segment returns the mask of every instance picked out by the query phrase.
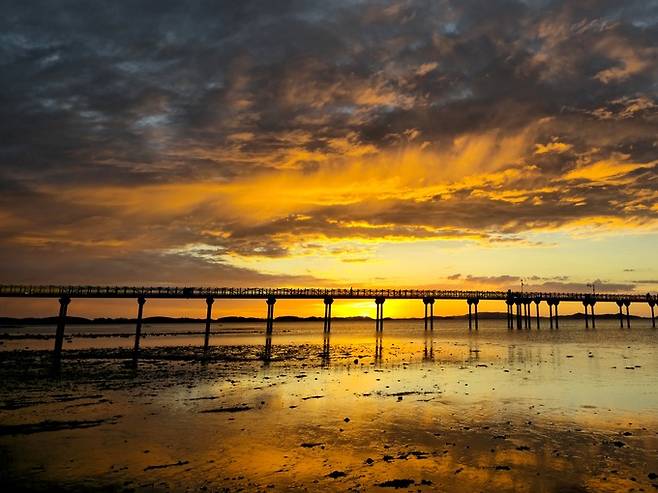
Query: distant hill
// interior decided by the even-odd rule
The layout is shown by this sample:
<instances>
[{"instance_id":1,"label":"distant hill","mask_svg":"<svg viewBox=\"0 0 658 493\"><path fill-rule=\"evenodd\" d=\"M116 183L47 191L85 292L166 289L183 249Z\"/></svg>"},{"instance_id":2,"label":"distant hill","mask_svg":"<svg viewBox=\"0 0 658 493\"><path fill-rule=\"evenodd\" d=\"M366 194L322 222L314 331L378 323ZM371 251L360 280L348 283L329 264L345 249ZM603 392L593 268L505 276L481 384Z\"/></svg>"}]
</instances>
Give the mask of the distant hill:
<instances>
[{"instance_id":1,"label":"distant hill","mask_svg":"<svg viewBox=\"0 0 658 493\"><path fill-rule=\"evenodd\" d=\"M0 317L0 326L33 325L56 325L58 317L28 317L24 318L6 317ZM66 320L67 325L98 324L122 324L137 323L135 318L112 318L104 317L91 319L82 317L69 316ZM201 318L154 316L143 318L143 324L150 324L189 323L200 324L205 323L205 319ZM226 316L213 319L213 323L252 323L265 322L265 318L257 317ZM286 315L275 317L275 321L282 322L320 322L324 318L318 316L302 317ZM478 315L480 320L498 320L506 318L506 313L500 312L480 312ZM332 321L375 321L369 316L353 316L351 317L333 317ZM468 314L449 316L435 316L434 320L451 320L468 319ZM560 319L584 319L584 312L566 315L560 315ZM596 315L596 319L618 319L618 313ZM423 317L400 318L396 319L385 317L386 320L423 320ZM641 319L646 317L631 315L630 319ZM542 319L548 318L541 316ZM535 318L534 314L531 318Z\"/></svg>"}]
</instances>

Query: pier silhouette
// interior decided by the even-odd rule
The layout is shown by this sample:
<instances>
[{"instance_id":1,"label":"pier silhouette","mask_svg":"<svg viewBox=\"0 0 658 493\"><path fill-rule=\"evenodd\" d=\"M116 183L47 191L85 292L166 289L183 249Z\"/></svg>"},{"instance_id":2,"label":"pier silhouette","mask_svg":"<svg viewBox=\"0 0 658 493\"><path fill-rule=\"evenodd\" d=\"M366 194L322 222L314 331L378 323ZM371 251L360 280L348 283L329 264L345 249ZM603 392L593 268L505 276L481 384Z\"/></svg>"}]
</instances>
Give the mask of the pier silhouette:
<instances>
[{"instance_id":1,"label":"pier silhouette","mask_svg":"<svg viewBox=\"0 0 658 493\"><path fill-rule=\"evenodd\" d=\"M68 308L73 298L120 298L135 299L138 305L133 356L135 364L139 356L143 309L148 299L205 299L207 305L204 340L204 355L209 351L213 303L218 299L263 299L267 304L266 333L268 340L265 349L266 361L271 357L271 337L274 326L274 310L277 299L323 299L325 309L323 331L325 335L327 358L329 334L331 330L332 306L335 300L372 299L376 306L375 330L377 338L377 353L381 354L381 338L384 328L384 306L387 299L417 299L424 303L424 326L426 331L434 331L434 304L441 300L464 300L468 307L468 330L479 329L478 305L481 300L504 302L507 308L507 329L531 329L532 323L531 304L535 304L536 329L540 329L539 305L544 301L549 307L549 329L559 329L558 307L561 302L581 302L585 309L585 328L596 328L595 307L597 303L615 303L619 309L620 328L624 328L624 317L627 329L631 327L630 308L631 303L647 303L651 310L652 327L655 328L655 306L658 301L658 296L649 294L643 295L632 293L611 293L537 292L445 290L407 289L277 288L253 288L159 287L79 286L50 286L0 285L0 297L23 298L59 298L59 311L53 352L55 365L60 363ZM625 318L622 310L625 306Z\"/></svg>"}]
</instances>

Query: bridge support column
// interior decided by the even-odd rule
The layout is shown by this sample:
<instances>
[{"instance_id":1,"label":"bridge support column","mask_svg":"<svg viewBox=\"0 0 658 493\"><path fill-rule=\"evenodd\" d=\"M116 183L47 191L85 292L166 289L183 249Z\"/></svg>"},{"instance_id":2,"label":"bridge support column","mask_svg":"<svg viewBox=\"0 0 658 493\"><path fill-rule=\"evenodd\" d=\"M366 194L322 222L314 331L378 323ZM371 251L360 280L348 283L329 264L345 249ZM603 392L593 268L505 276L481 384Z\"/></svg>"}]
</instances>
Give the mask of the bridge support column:
<instances>
[{"instance_id":1,"label":"bridge support column","mask_svg":"<svg viewBox=\"0 0 658 493\"><path fill-rule=\"evenodd\" d=\"M654 308L656 303L653 300L649 302L649 305L651 309L652 328L656 328L655 321L655 317Z\"/></svg>"},{"instance_id":2,"label":"bridge support column","mask_svg":"<svg viewBox=\"0 0 658 493\"><path fill-rule=\"evenodd\" d=\"M587 301L583 301L584 311L585 309L585 328L587 329L589 328L588 315L588 301L586 300Z\"/></svg>"},{"instance_id":3,"label":"bridge support column","mask_svg":"<svg viewBox=\"0 0 658 493\"><path fill-rule=\"evenodd\" d=\"M539 307L541 300L540 298L535 298L534 303L535 301L536 307L536 327L538 331L540 328L540 320Z\"/></svg>"},{"instance_id":4,"label":"bridge support column","mask_svg":"<svg viewBox=\"0 0 658 493\"><path fill-rule=\"evenodd\" d=\"M551 331L553 328L553 305L551 299L547 300L547 301L549 308L549 324Z\"/></svg>"},{"instance_id":5,"label":"bridge support column","mask_svg":"<svg viewBox=\"0 0 658 493\"><path fill-rule=\"evenodd\" d=\"M479 328L479 322L478 309L479 299L475 297L472 301L474 305L474 311L475 327L476 332Z\"/></svg>"},{"instance_id":6,"label":"bridge support column","mask_svg":"<svg viewBox=\"0 0 658 493\"><path fill-rule=\"evenodd\" d=\"M559 329L559 321L558 306L560 302L558 299L554 299L555 313L555 329Z\"/></svg>"},{"instance_id":7,"label":"bridge support column","mask_svg":"<svg viewBox=\"0 0 658 493\"><path fill-rule=\"evenodd\" d=\"M630 301L626 300L625 302L624 300L624 305L626 308L626 314L627 328L629 329L631 328L630 319L629 307L631 303Z\"/></svg>"},{"instance_id":8,"label":"bridge support column","mask_svg":"<svg viewBox=\"0 0 658 493\"><path fill-rule=\"evenodd\" d=\"M267 334L271 335L273 331L274 310L274 306L277 300L273 297L269 297L266 301L268 308L267 316L266 329Z\"/></svg>"},{"instance_id":9,"label":"bridge support column","mask_svg":"<svg viewBox=\"0 0 658 493\"><path fill-rule=\"evenodd\" d=\"M532 303L530 299L526 299L526 304L527 310L526 308L527 318L527 323L526 327L529 331L531 328L531 316L532 318L531 311L531 305Z\"/></svg>"},{"instance_id":10,"label":"bridge support column","mask_svg":"<svg viewBox=\"0 0 658 493\"><path fill-rule=\"evenodd\" d=\"M433 311L433 306L435 301L434 298L426 297L423 300L425 312L424 321L424 328L426 332L429 326L429 330L433 331L433 322L434 318Z\"/></svg>"},{"instance_id":11,"label":"bridge support column","mask_svg":"<svg viewBox=\"0 0 658 493\"><path fill-rule=\"evenodd\" d=\"M424 301L424 330L427 331L428 329L428 305L427 298L426 298L422 301Z\"/></svg>"},{"instance_id":12,"label":"bridge support column","mask_svg":"<svg viewBox=\"0 0 658 493\"><path fill-rule=\"evenodd\" d=\"M136 324L136 328L134 344L133 355L133 362L136 366L139 356L141 334L143 311L143 307L147 299L143 296L139 296L137 300L138 306L138 310Z\"/></svg>"},{"instance_id":13,"label":"bridge support column","mask_svg":"<svg viewBox=\"0 0 658 493\"><path fill-rule=\"evenodd\" d=\"M469 299L467 299L468 309L468 326L469 330L472 330L472 301L469 297Z\"/></svg>"},{"instance_id":14,"label":"bridge support column","mask_svg":"<svg viewBox=\"0 0 658 493\"><path fill-rule=\"evenodd\" d=\"M332 317L331 312L332 308L333 298L329 297L325 297L324 300L325 309L324 320L324 328L323 332L326 333L330 332L331 328L331 321Z\"/></svg>"},{"instance_id":15,"label":"bridge support column","mask_svg":"<svg viewBox=\"0 0 658 493\"><path fill-rule=\"evenodd\" d=\"M71 299L67 296L62 296L59 300L60 306L56 331L54 351L53 357L54 367L59 368L61 357L67 313L67 309Z\"/></svg>"},{"instance_id":16,"label":"bridge support column","mask_svg":"<svg viewBox=\"0 0 658 493\"><path fill-rule=\"evenodd\" d=\"M435 301L432 297L430 300L429 306L430 304L430 331L434 332L433 331L433 327L434 317L433 308Z\"/></svg>"},{"instance_id":17,"label":"bridge support column","mask_svg":"<svg viewBox=\"0 0 658 493\"><path fill-rule=\"evenodd\" d=\"M204 347L204 353L208 353L207 352L209 348L210 330L212 318L212 307L215 299L211 297L207 297L206 300L207 308L205 328Z\"/></svg>"},{"instance_id":18,"label":"bridge support column","mask_svg":"<svg viewBox=\"0 0 658 493\"><path fill-rule=\"evenodd\" d=\"M512 303L509 299L505 301L506 305L507 325L507 329L512 329L513 320Z\"/></svg>"},{"instance_id":19,"label":"bridge support column","mask_svg":"<svg viewBox=\"0 0 658 493\"><path fill-rule=\"evenodd\" d=\"M619 300L616 301L619 309L619 317L620 329L623 329L623 315L622 311L623 301Z\"/></svg>"},{"instance_id":20,"label":"bridge support column","mask_svg":"<svg viewBox=\"0 0 658 493\"><path fill-rule=\"evenodd\" d=\"M590 303L591 309L591 316L592 328L595 329L596 329L595 309L595 305L596 303L595 301L591 301Z\"/></svg>"},{"instance_id":21,"label":"bridge support column","mask_svg":"<svg viewBox=\"0 0 658 493\"><path fill-rule=\"evenodd\" d=\"M517 300L516 303L516 308L517 314L516 312L517 324L517 330L521 330L522 328L522 321L521 306L521 302Z\"/></svg>"},{"instance_id":22,"label":"bridge support column","mask_svg":"<svg viewBox=\"0 0 658 493\"><path fill-rule=\"evenodd\" d=\"M377 297L375 300L377 310L376 319L376 332L379 333L383 332L383 319L384 321L383 312L383 306L385 298L381 297Z\"/></svg>"},{"instance_id":23,"label":"bridge support column","mask_svg":"<svg viewBox=\"0 0 658 493\"><path fill-rule=\"evenodd\" d=\"M554 307L555 307L555 313L553 317L555 321L555 329L559 329L560 327L560 316L558 312L558 307L560 304L560 300L554 298L550 301L552 302Z\"/></svg>"}]
</instances>

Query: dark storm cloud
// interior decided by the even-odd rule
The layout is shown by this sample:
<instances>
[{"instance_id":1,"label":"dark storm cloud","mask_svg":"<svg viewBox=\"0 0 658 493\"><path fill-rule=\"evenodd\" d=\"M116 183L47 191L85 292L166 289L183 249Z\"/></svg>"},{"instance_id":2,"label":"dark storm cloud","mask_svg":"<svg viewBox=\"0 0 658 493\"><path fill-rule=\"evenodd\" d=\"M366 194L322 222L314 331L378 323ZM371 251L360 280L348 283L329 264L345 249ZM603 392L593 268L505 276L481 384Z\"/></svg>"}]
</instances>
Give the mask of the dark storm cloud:
<instances>
[{"instance_id":1,"label":"dark storm cloud","mask_svg":"<svg viewBox=\"0 0 658 493\"><path fill-rule=\"evenodd\" d=\"M515 131L538 118L587 109L594 111L628 95L655 95L656 4L649 2L588 2L587 8L560 2L326 2L208 2L8 3L2 23L2 126L4 167L47 174L50 179L135 181L179 179L183 176L232 176L258 164L258 157L289 147L286 134L294 130L313 133L304 148L327 150L327 140L355 131L360 141L386 147L391 136L415 127L424 139L439 143L460 134L494 128ZM202 149L211 154L220 147L223 152L207 163L176 151ZM253 141L237 147L229 137L237 132L254 134ZM574 124L581 125L590 118L580 113Z\"/></svg>"},{"instance_id":2,"label":"dark storm cloud","mask_svg":"<svg viewBox=\"0 0 658 493\"><path fill-rule=\"evenodd\" d=\"M89 262L89 272L99 270L98 251L103 250L104 266L124 262L128 253L151 248L166 256L190 244L208 245L223 254L284 257L297 242L315 238L446 238L477 237L490 241L523 241L522 233L599 217L635 225L657 220L658 98L658 2L652 1L425 1L245 1L37 2L4 2L0 30L0 227L5 249L17 265L32 263L31 253L20 254L21 245L52 251L62 245ZM323 166L414 145L429 152L457 148L464 135L493 135L500 140L529 131L527 148L519 160L534 167L501 183L465 184L442 195L354 200L345 203L309 205L272 219L246 222L202 203L153 218L146 209L168 209L143 197L144 214L125 215L115 204L70 199L66 192L77 187L133 187L194 182L230 184L264 172L312 174ZM586 166L609 161L616 172ZM181 253L168 258L182 273ZM208 255L191 258L191 262L209 263ZM19 271L8 270L6 279L20 278ZM204 280L203 266L190 270Z\"/></svg>"}]
</instances>

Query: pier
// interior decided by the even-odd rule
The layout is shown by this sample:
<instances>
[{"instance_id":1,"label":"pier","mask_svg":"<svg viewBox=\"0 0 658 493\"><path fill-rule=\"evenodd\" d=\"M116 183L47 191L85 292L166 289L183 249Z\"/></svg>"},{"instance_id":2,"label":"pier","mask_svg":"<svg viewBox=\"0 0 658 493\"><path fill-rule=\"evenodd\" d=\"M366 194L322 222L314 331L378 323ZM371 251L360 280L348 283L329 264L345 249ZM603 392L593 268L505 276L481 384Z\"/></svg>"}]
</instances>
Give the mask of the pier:
<instances>
[{"instance_id":1,"label":"pier","mask_svg":"<svg viewBox=\"0 0 658 493\"><path fill-rule=\"evenodd\" d=\"M133 356L135 363L138 359L144 306L148 299L204 299L207 305L204 340L204 353L209 349L213 305L216 299L262 299L267 304L266 335L271 336L274 325L274 309L277 299L312 299L323 300L325 309L323 332L327 337L331 330L332 306L336 300L372 299L376 307L375 330L379 339L384 330L384 304L387 299L416 299L423 302L425 308L424 317L425 331L434 331L434 304L441 300L464 300L468 307L468 330L479 330L478 303L483 300L504 302L507 308L507 329L530 330L532 325L532 303L535 303L535 313L536 329L540 329L539 305L544 301L549 307L549 329L559 329L558 307L561 302L578 302L583 304L585 311L585 329L597 328L594 308L597 303L613 303L618 305L620 328L631 328L630 307L631 303L646 303L650 306L652 327L656 327L654 307L658 301L658 295L590 293L563 293L496 291L393 289L295 288L243 288L225 287L217 288L195 287L130 287L108 286L46 286L0 285L0 297L13 298L54 298L59 300L59 310L54 349L54 362L59 363L63 344L68 307L74 298L136 299L138 307Z\"/></svg>"}]
</instances>

